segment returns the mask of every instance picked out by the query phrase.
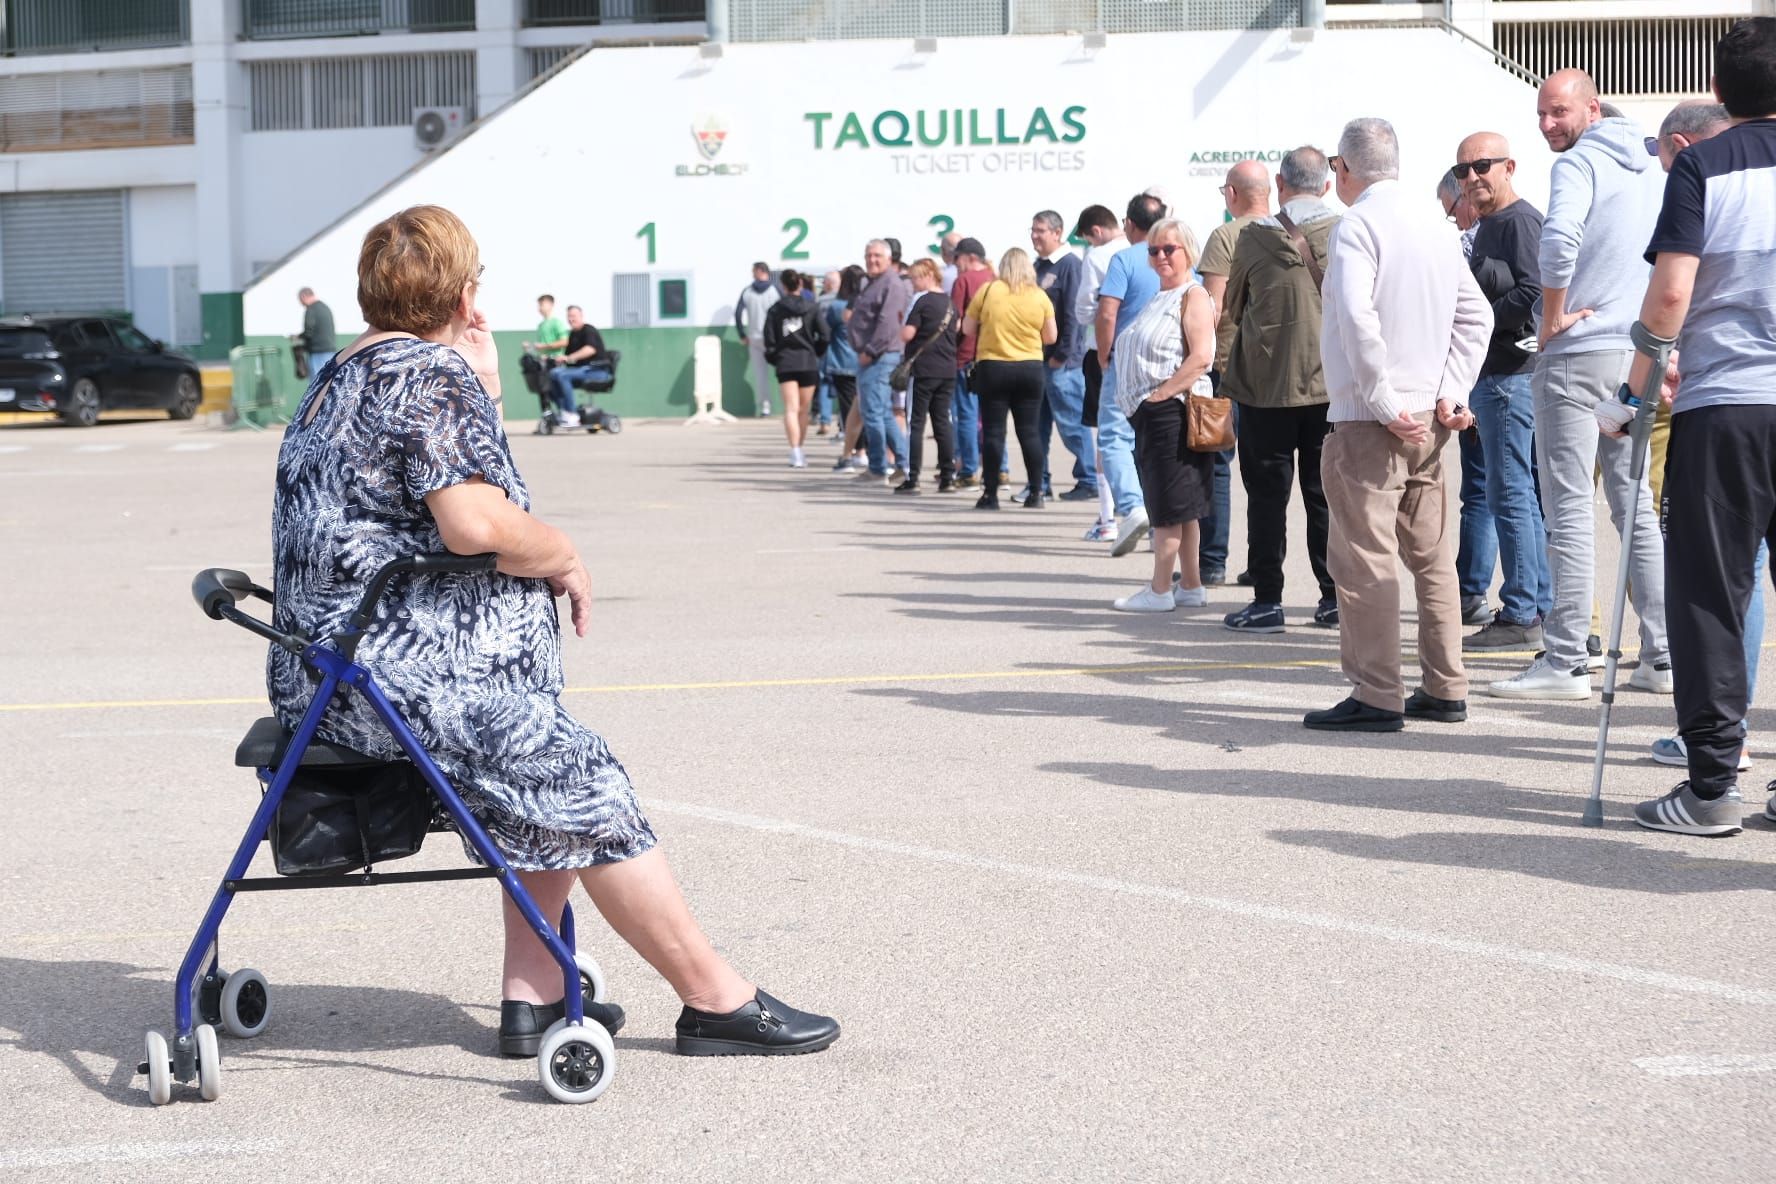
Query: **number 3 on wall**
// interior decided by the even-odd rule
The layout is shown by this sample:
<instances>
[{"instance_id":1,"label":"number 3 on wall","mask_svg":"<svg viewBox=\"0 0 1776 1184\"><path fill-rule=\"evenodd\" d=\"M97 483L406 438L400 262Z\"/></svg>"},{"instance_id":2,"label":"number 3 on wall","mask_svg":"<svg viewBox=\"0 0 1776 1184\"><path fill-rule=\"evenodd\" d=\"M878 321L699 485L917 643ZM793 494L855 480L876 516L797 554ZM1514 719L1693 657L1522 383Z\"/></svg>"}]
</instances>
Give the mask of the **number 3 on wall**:
<instances>
[{"instance_id":1,"label":"number 3 on wall","mask_svg":"<svg viewBox=\"0 0 1776 1184\"><path fill-rule=\"evenodd\" d=\"M787 233L793 232L793 236L785 246L781 254L781 259L785 261L803 261L810 257L807 251L800 249L810 231L807 221L801 218L790 218L782 225L781 230Z\"/></svg>"},{"instance_id":2,"label":"number 3 on wall","mask_svg":"<svg viewBox=\"0 0 1776 1184\"><path fill-rule=\"evenodd\" d=\"M941 240L955 229L955 222L949 215L938 214L928 220L928 226L935 232L935 238L928 248L930 254L941 257L942 251Z\"/></svg>"}]
</instances>

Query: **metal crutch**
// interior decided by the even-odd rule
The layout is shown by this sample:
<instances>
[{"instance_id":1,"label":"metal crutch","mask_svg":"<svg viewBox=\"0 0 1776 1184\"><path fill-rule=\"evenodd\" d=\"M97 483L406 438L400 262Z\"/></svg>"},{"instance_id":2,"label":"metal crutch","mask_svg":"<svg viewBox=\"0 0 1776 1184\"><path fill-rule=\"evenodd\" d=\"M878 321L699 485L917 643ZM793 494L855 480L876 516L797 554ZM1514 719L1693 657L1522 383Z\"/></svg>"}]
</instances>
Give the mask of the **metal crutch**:
<instances>
[{"instance_id":1,"label":"metal crutch","mask_svg":"<svg viewBox=\"0 0 1776 1184\"><path fill-rule=\"evenodd\" d=\"M1655 336L1637 320L1630 331L1635 350L1654 361L1629 426L1633 491L1623 525L1616 584L1614 590L1614 612L1609 636L1591 792L1582 817L1583 826L1598 827L1604 823L1601 797L1605 757L1613 707L1635 526L1649 451L1649 439L1660 400L1660 391L1675 340ZM1617 397L1631 403L1625 384Z\"/></svg>"}]
</instances>

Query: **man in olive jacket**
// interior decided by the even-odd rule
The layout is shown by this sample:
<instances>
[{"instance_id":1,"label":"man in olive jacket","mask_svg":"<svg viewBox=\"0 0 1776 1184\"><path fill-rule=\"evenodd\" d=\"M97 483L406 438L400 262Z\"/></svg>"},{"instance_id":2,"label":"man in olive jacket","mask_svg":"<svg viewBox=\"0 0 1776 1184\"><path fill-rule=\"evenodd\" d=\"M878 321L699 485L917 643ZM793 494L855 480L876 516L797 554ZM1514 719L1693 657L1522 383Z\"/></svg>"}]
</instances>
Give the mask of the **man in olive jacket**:
<instances>
[{"instance_id":1,"label":"man in olive jacket","mask_svg":"<svg viewBox=\"0 0 1776 1184\"><path fill-rule=\"evenodd\" d=\"M1248 565L1254 590L1254 603L1224 619L1226 627L1241 632L1282 632L1286 624L1282 607L1288 504L1297 469L1306 512L1308 553L1320 590L1314 623L1335 627L1339 610L1326 558L1330 515L1321 482L1321 450L1327 431L1327 393L1321 369L1321 284L1336 215L1322 200L1330 186L1327 157L1306 145L1286 154L1278 170L1279 213L1254 220L1239 238L1226 291L1226 317L1236 327L1220 393L1239 403L1238 466L1248 497Z\"/></svg>"}]
</instances>

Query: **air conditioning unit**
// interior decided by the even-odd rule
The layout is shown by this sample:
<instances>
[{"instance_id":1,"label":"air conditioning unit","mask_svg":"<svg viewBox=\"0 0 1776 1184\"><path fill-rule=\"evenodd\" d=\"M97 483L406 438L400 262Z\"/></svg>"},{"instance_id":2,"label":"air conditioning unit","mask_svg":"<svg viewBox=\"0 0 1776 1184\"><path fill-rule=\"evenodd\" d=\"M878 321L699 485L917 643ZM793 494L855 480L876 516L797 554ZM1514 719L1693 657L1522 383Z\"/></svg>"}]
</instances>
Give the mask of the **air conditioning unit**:
<instances>
[{"instance_id":1,"label":"air conditioning unit","mask_svg":"<svg viewBox=\"0 0 1776 1184\"><path fill-rule=\"evenodd\" d=\"M414 107L413 112L413 130L415 147L424 152L434 151L455 139L461 132L467 121L465 109L461 107Z\"/></svg>"}]
</instances>

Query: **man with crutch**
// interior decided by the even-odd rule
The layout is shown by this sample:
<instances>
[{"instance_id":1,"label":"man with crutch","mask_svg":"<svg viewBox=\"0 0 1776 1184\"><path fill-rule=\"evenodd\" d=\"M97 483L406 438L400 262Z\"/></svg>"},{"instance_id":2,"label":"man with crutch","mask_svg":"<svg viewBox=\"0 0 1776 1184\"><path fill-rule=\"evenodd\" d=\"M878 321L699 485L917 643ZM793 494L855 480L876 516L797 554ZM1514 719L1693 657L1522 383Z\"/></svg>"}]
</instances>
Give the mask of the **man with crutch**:
<instances>
[{"instance_id":1,"label":"man with crutch","mask_svg":"<svg viewBox=\"0 0 1776 1184\"><path fill-rule=\"evenodd\" d=\"M1667 609L1679 730L1687 748L1689 777L1664 796L1634 807L1635 820L1645 828L1697 835L1731 835L1742 828L1743 802L1737 788L1737 771L1748 695L1742 636L1759 541L1776 535L1776 293L1776 22L1776 17L1740 20L1717 45L1714 86L1734 125L1720 135L1684 150L1672 167L1657 227L1647 253L1655 266L1635 334L1637 356L1619 399L1624 403L1659 386L1654 367L1662 346L1677 338L1682 379L1673 404L1665 490L1667 505ZM1631 418L1615 413L1617 431ZM1776 822L1776 804L1764 811Z\"/></svg>"}]
</instances>

